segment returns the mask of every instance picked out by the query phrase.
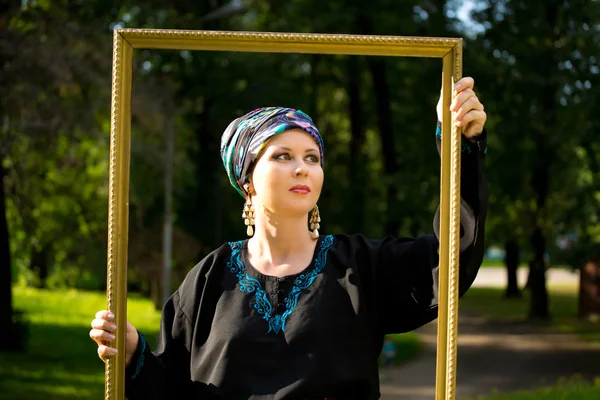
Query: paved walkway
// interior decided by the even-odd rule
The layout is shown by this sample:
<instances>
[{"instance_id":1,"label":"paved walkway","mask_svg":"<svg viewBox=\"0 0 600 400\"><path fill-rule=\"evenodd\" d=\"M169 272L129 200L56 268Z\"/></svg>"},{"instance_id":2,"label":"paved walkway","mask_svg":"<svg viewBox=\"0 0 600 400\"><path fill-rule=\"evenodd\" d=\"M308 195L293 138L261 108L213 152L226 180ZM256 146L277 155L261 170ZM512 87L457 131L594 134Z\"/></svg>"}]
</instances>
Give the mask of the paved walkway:
<instances>
[{"instance_id":1,"label":"paved walkway","mask_svg":"<svg viewBox=\"0 0 600 400\"><path fill-rule=\"evenodd\" d=\"M475 281L473 286L478 287L506 287L507 283L507 279L506 268L502 267L484 267L486 268L481 268ZM555 285L559 284L574 285L579 283L579 271L573 272L569 270L561 269L549 269L546 273L548 285ZM519 287L523 287L527 281L528 272L528 268L519 268L517 275Z\"/></svg>"},{"instance_id":2,"label":"paved walkway","mask_svg":"<svg viewBox=\"0 0 600 400\"><path fill-rule=\"evenodd\" d=\"M532 326L524 322L495 322L463 314L459 318L459 330L457 372L457 400L491 393L495 391L506 392L532 388L545 384L554 384L559 378L570 377L578 373L585 378L600 376L600 346L585 342L573 335L553 332L545 328ZM388 378L381 386L382 400L431 400L435 399L436 339L437 325L435 321L417 330L426 348L417 359L407 364L384 372ZM504 269L486 268L481 271L474 286L505 286ZM551 270L548 281L552 284L574 284L578 282L578 275L567 271ZM519 284L525 283L525 278Z\"/></svg>"},{"instance_id":3,"label":"paved walkway","mask_svg":"<svg viewBox=\"0 0 600 400\"><path fill-rule=\"evenodd\" d=\"M573 335L552 332L539 328L534 328L524 323L492 323L476 317L460 316L459 321L459 331L457 373L457 399L466 398L489 394L496 390L504 392L533 388L545 384L552 384L562 377L570 377L576 374L589 379L600 375L600 346L584 342ZM418 330L426 348L419 358L413 362L386 372L389 379L381 385L382 400L431 400L435 399L436 331L437 327L435 322Z\"/></svg>"}]
</instances>

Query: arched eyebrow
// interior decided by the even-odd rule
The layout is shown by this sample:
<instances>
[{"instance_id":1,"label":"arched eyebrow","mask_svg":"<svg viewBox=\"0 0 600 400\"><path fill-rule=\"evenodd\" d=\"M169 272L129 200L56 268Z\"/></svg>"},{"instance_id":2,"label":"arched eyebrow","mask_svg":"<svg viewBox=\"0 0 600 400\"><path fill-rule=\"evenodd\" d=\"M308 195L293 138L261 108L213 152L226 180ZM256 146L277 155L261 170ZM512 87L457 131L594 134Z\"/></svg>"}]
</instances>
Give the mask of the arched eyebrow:
<instances>
[{"instance_id":1,"label":"arched eyebrow","mask_svg":"<svg viewBox=\"0 0 600 400\"><path fill-rule=\"evenodd\" d=\"M305 153L318 153L318 149L314 148L310 148L306 150L305 149ZM287 147L279 147L278 145L278 149L281 150L287 151L291 152L293 150Z\"/></svg>"}]
</instances>

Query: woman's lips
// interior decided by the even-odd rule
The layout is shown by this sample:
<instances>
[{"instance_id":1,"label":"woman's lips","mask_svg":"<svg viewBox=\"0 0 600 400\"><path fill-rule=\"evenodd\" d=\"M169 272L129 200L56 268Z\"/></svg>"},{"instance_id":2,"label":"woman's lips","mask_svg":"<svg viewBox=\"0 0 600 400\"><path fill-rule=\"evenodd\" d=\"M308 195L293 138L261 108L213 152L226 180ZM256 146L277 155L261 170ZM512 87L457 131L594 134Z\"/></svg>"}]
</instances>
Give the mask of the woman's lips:
<instances>
[{"instance_id":1,"label":"woman's lips","mask_svg":"<svg viewBox=\"0 0 600 400\"><path fill-rule=\"evenodd\" d=\"M289 189L289 191L299 194L307 194L311 192L310 188L308 186L304 185L296 185Z\"/></svg>"}]
</instances>

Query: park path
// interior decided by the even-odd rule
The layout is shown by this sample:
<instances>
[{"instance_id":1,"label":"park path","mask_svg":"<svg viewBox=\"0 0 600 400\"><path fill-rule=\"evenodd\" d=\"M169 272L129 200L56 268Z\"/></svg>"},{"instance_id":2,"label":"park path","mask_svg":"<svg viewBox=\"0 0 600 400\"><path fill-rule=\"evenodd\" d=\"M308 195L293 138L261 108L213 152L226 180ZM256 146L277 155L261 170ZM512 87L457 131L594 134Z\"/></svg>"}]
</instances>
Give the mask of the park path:
<instances>
[{"instance_id":1,"label":"park path","mask_svg":"<svg viewBox=\"0 0 600 400\"><path fill-rule=\"evenodd\" d=\"M506 268L502 267L484 267L486 268L481 268L473 285L475 287L506 287L507 281L507 277ZM546 270L546 281L549 286L556 285L576 285L579 281L579 272L564 269L553 268ZM520 288L527 282L528 268L520 267L517 272L517 277Z\"/></svg>"},{"instance_id":2,"label":"park path","mask_svg":"<svg viewBox=\"0 0 600 400\"><path fill-rule=\"evenodd\" d=\"M459 317L459 330L457 368L457 399L469 398L492 393L493 391L506 392L532 388L545 384L554 384L558 379L579 374L585 378L592 378L600 375L600 346L583 341L575 335L554 332L546 328L533 326L524 322L495 322L468 315L463 312ZM417 359L404 365L384 372L388 379L381 384L382 400L431 400L435 399L436 337L437 325L435 321L417 330L425 348ZM485 286L492 284L484 277L477 286Z\"/></svg>"},{"instance_id":3,"label":"park path","mask_svg":"<svg viewBox=\"0 0 600 400\"><path fill-rule=\"evenodd\" d=\"M496 389L500 392L509 392L554 383L560 378L579 374L585 378L592 378L600 375L600 346L584 342L573 335L553 332L521 323L491 322L472 316L460 315L459 320L459 329L457 375L457 398L490 394ZM381 384L382 400L431 400L435 399L436 332L437 326L434 321L418 330L425 347L419 358L412 362L385 372L389 379Z\"/></svg>"}]
</instances>

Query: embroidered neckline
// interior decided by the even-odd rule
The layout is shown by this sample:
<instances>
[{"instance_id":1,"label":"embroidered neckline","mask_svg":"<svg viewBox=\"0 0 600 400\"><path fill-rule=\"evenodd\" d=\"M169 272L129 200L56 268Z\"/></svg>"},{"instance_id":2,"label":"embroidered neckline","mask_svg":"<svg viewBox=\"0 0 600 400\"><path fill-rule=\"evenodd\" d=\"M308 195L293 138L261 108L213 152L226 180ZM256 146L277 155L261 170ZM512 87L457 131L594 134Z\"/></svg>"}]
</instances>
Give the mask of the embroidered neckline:
<instances>
[{"instance_id":1,"label":"embroidered neckline","mask_svg":"<svg viewBox=\"0 0 600 400\"><path fill-rule=\"evenodd\" d=\"M248 275L245 270L245 266L241 258L241 250L243 247L243 241L232 242L228 243L232 251L230 259L227 263L227 268L238 278L239 288L240 292L255 293L255 301L254 308L268 323L269 329L267 333L273 332L277 334L284 331L287 318L291 315L296 307L301 291L310 287L325 265L327 252L333 243L333 235L325 235L320 241L318 245L318 251L313 264L313 268L306 270L296 277L292 288L284 300L286 310L280 314L276 314L266 292L261 285L260 281Z\"/></svg>"}]
</instances>

